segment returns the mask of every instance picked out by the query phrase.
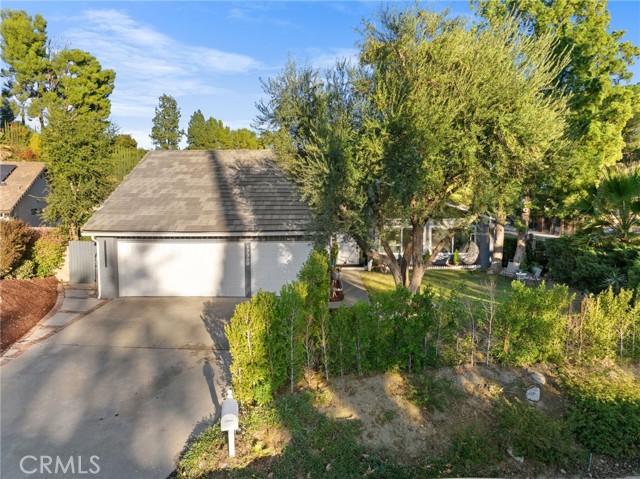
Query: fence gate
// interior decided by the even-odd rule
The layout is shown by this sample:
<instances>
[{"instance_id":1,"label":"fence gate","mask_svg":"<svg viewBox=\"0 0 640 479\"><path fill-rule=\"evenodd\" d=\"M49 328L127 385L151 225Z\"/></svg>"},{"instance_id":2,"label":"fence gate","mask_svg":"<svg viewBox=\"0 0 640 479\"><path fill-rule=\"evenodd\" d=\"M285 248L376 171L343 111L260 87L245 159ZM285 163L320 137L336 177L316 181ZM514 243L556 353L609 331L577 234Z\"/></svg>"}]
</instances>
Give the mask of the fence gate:
<instances>
[{"instance_id":1,"label":"fence gate","mask_svg":"<svg viewBox=\"0 0 640 479\"><path fill-rule=\"evenodd\" d=\"M96 244L92 241L69 241L69 277L71 283L96 283Z\"/></svg>"}]
</instances>

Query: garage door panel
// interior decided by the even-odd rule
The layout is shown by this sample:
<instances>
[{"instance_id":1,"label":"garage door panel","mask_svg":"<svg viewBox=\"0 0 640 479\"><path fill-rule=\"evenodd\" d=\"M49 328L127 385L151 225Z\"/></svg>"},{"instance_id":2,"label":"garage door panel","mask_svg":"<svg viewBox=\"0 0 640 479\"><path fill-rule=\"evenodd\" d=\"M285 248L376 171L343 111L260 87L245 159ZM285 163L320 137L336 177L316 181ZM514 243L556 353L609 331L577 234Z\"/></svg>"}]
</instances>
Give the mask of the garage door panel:
<instances>
[{"instance_id":1,"label":"garage door panel","mask_svg":"<svg viewBox=\"0 0 640 479\"><path fill-rule=\"evenodd\" d=\"M218 243L191 241L143 241L122 240L118 241L118 260L120 296L244 296L244 252L242 244L235 242L222 242Z\"/></svg>"},{"instance_id":2,"label":"garage door panel","mask_svg":"<svg viewBox=\"0 0 640 479\"><path fill-rule=\"evenodd\" d=\"M271 242L256 242L252 244L251 253L251 289L253 294L260 290L278 293L283 285L296 279L298 272L307 259L312 249L311 243L301 242L275 241Z\"/></svg>"}]
</instances>

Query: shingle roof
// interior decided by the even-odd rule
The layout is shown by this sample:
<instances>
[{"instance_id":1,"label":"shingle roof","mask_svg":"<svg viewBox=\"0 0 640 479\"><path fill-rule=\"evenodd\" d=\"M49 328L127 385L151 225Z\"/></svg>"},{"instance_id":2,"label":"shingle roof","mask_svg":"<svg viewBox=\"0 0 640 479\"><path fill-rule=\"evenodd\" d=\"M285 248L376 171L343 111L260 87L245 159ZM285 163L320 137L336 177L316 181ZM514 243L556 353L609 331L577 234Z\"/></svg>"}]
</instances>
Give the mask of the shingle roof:
<instances>
[{"instance_id":1,"label":"shingle roof","mask_svg":"<svg viewBox=\"0 0 640 479\"><path fill-rule=\"evenodd\" d=\"M17 204L28 192L31 187L45 167L44 163L36 162L3 162L2 164L7 166L14 165L15 167L0 186L0 214L11 214Z\"/></svg>"},{"instance_id":2,"label":"shingle roof","mask_svg":"<svg viewBox=\"0 0 640 479\"><path fill-rule=\"evenodd\" d=\"M248 233L303 234L309 220L309 210L301 200L295 185L286 179L284 172L276 166L273 153L269 150L229 150L207 151L186 150L182 151L155 151L148 153L84 226L83 233L150 233L239 234Z\"/></svg>"}]
</instances>

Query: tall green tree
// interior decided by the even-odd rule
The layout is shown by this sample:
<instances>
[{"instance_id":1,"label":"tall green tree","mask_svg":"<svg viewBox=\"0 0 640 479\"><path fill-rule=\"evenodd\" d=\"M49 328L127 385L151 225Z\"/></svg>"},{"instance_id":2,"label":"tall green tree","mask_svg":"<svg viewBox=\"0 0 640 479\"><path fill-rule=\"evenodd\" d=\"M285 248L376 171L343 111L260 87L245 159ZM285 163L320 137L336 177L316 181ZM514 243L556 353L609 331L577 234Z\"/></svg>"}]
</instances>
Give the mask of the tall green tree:
<instances>
[{"instance_id":1,"label":"tall green tree","mask_svg":"<svg viewBox=\"0 0 640 479\"><path fill-rule=\"evenodd\" d=\"M95 207L105 200L113 188L111 158L113 142L110 124L95 114L78 114L72 110L58 108L51 111L49 117L49 124L42 134L42 154L47 164L47 176L50 190L43 215L46 220L60 223L68 232L71 239L78 239L81 227L88 219L94 211Z\"/></svg>"},{"instance_id":2,"label":"tall green tree","mask_svg":"<svg viewBox=\"0 0 640 479\"><path fill-rule=\"evenodd\" d=\"M632 116L627 122L623 131L623 138L625 145L623 149L623 161L629 164L636 162L640 162L640 82L627 87L633 94L631 106L632 106Z\"/></svg>"},{"instance_id":3,"label":"tall green tree","mask_svg":"<svg viewBox=\"0 0 640 479\"><path fill-rule=\"evenodd\" d=\"M281 75L262 84L270 100L259 103L258 125L276 132L271 137L283 167L299 185L314 210L315 226L320 233L345 232L354 238L366 253L387 263L397 284L418 291L425 271L423 230L427 220L444 218L447 202L464 192L470 205L470 219L496 201L501 183L523 181L527 172L540 168L546 154L563 135L563 99L545 95L562 65L549 59L554 39L548 36L535 40L521 33L513 18L487 29L470 31L462 21L416 8L400 11L392 9L381 11L376 21L365 21L359 55L360 69L339 65L321 79L317 71L290 62ZM396 257L390 245L392 231L399 220L413 231L401 258ZM379 255L375 242L377 236L385 253ZM409 263L414 267L412 279L408 274Z\"/></svg>"},{"instance_id":4,"label":"tall green tree","mask_svg":"<svg viewBox=\"0 0 640 479\"><path fill-rule=\"evenodd\" d=\"M204 116L200 110L193 113L190 119L187 132L187 149L209 149L208 142L207 124L205 120Z\"/></svg>"},{"instance_id":5,"label":"tall green tree","mask_svg":"<svg viewBox=\"0 0 640 479\"><path fill-rule=\"evenodd\" d=\"M47 116L54 108L66 108L81 112L90 112L99 116L103 120L109 117L110 111L109 97L114 88L115 74L114 70L103 70L98 60L89 53L76 49L63 49L56 51L52 47L46 31L46 22L41 15L30 16L24 11L2 10L2 23L0 27L2 54L2 60L7 66L2 72L2 76L9 81L10 89L8 94L14 113L24 121L28 118L39 119L41 130L47 126Z\"/></svg>"},{"instance_id":6,"label":"tall green tree","mask_svg":"<svg viewBox=\"0 0 640 479\"><path fill-rule=\"evenodd\" d=\"M184 132L179 126L180 116L181 116L179 108L175 99L169 95L163 94L159 99L159 104L155 110L155 114L153 121L152 131L150 137L156 149L165 150L174 150L179 148L179 144Z\"/></svg>"},{"instance_id":7,"label":"tall green tree","mask_svg":"<svg viewBox=\"0 0 640 479\"><path fill-rule=\"evenodd\" d=\"M632 113L631 109L632 93L621 84L633 76L628 68L640 54L640 48L627 41L621 41L625 31L611 31L607 0L576 0L551 2L544 0L479 0L472 3L486 23L490 24L518 12L522 30L535 39L552 32L559 39L552 54L557 57L569 52L569 61L556 77L557 86L571 93L568 119L572 140L565 152L563 173L545 179L546 197L541 196L540 204L556 204L559 211L569 200L597 183L604 168L620 160L624 144L622 132Z\"/></svg>"}]
</instances>

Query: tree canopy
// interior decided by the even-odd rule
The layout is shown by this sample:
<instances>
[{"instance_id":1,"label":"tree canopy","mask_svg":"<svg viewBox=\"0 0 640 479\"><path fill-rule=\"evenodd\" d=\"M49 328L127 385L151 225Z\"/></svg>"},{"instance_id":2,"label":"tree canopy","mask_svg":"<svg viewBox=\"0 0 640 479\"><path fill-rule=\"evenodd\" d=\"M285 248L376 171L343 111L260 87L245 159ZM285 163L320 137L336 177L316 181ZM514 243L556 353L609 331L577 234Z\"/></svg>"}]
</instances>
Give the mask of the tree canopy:
<instances>
[{"instance_id":1,"label":"tree canopy","mask_svg":"<svg viewBox=\"0 0 640 479\"><path fill-rule=\"evenodd\" d=\"M29 16L25 11L1 10L2 23L0 27L2 54L2 59L8 68L2 70L2 76L8 80L9 89L7 96L15 115L20 117L23 122L28 118L38 118L41 128L46 128L48 121L47 116L56 108L73 110L76 114L91 113L106 121L110 114L110 104L109 97L114 88L115 74L114 70L104 70L96 58L90 54L78 49L55 49L47 35L46 29L47 23L41 15Z\"/></svg>"},{"instance_id":2,"label":"tree canopy","mask_svg":"<svg viewBox=\"0 0 640 479\"><path fill-rule=\"evenodd\" d=\"M211 117L206 121L201 111L197 110L190 118L187 134L187 149L260 149L264 147L263 142L257 137L256 133L244 128L236 130L232 130L221 121Z\"/></svg>"},{"instance_id":3,"label":"tree canopy","mask_svg":"<svg viewBox=\"0 0 640 479\"><path fill-rule=\"evenodd\" d=\"M640 54L640 48L628 41L622 42L624 31L611 31L607 0L580 0L557 2L549 2L545 0L532 0L525 2L514 0L481 0L473 2L479 14L489 24L500 21L516 12L519 16L521 29L534 39L552 33L558 38L552 54L556 57L569 54L569 60L556 76L557 86L570 92L568 122L572 140L565 151L561 173L546 180L547 196L543 201L554 203L560 208L573 197L597 183L605 167L613 165L620 160L624 146L623 131L632 114L631 105L633 93L621 83L630 79L632 75L628 68Z\"/></svg>"},{"instance_id":4,"label":"tree canopy","mask_svg":"<svg viewBox=\"0 0 640 479\"><path fill-rule=\"evenodd\" d=\"M281 74L262 83L269 100L258 103L260 128L273 130L273 142L283 167L299 185L313 208L317 233L343 232L351 235L368 254L387 263L397 284L405 284L417 292L424 273L423 232L426 220L443 218L445 207L457 193L466 196L471 216L485 210L501 192L501 183L523 181L530 172L544 167L544 161L564 135L564 97L549 93L563 63L550 57L555 44L550 34L534 39L522 33L512 17L487 29L470 31L461 19L451 19L417 8L400 11L389 9L381 11L376 22L365 21L359 51L359 67L339 64L322 78L316 70L290 62ZM411 227L412 234L402 257L397 258L388 243L392 225L398 221ZM407 271L410 262L413 266L413 277L410 284ZM379 238L384 254L379 254L374 239Z\"/></svg>"},{"instance_id":5,"label":"tree canopy","mask_svg":"<svg viewBox=\"0 0 640 479\"><path fill-rule=\"evenodd\" d=\"M181 139L185 132L179 128L179 124L181 113L176 101L173 97L164 94L160 96L158 105L155 109L155 115L153 119L152 131L150 137L156 149L167 150L174 150L179 148L179 144Z\"/></svg>"}]
</instances>

